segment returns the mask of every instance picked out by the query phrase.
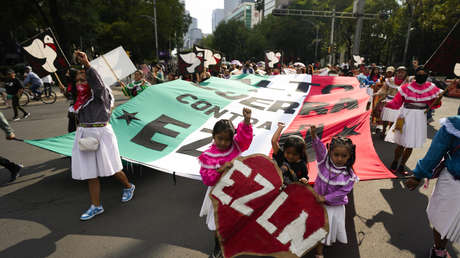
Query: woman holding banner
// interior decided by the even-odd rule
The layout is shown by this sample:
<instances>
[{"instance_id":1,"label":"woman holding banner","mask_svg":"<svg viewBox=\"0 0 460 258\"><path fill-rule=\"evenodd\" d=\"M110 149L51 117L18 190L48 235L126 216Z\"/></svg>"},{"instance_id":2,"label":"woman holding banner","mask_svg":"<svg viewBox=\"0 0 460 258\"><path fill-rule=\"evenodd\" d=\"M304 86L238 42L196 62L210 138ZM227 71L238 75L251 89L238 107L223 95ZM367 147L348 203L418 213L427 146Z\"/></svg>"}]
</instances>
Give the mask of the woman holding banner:
<instances>
[{"instance_id":1,"label":"woman holding banner","mask_svg":"<svg viewBox=\"0 0 460 258\"><path fill-rule=\"evenodd\" d=\"M90 208L79 218L82 220L88 220L104 212L103 208L100 201L100 186L99 177L113 176L122 183L124 187L121 201L126 202L132 199L135 187L134 184L128 182L126 175L122 170L122 165L118 148L117 139L109 122L114 99L110 89L105 86L97 71L91 66L85 53L81 52L76 52L77 60L85 66L85 71L79 71L76 76L77 98L74 108L77 114L79 122L75 137L72 153L72 177L77 180L87 180L88 184L91 203Z\"/></svg>"}]
</instances>

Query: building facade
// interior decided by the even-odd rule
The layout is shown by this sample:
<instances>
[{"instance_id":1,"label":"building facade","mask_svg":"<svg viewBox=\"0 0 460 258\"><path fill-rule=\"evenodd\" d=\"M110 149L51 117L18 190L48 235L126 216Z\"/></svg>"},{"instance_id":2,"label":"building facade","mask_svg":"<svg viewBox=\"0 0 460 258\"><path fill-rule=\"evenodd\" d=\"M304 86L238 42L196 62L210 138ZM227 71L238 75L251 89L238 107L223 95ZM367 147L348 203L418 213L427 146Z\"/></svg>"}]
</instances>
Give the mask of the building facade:
<instances>
[{"instance_id":1,"label":"building facade","mask_svg":"<svg viewBox=\"0 0 460 258\"><path fill-rule=\"evenodd\" d=\"M226 18L227 21L232 20L236 20L243 21L245 25L248 29L253 28L259 21L259 12L256 10L254 2L245 2L243 3L242 3L228 16Z\"/></svg>"},{"instance_id":2,"label":"building facade","mask_svg":"<svg viewBox=\"0 0 460 258\"><path fill-rule=\"evenodd\" d=\"M184 38L184 48L189 49L193 47L193 45L203 38L203 34L201 30L201 29L198 28L198 23L197 19L192 17L192 21L186 34Z\"/></svg>"},{"instance_id":3,"label":"building facade","mask_svg":"<svg viewBox=\"0 0 460 258\"><path fill-rule=\"evenodd\" d=\"M224 17L226 18L237 8L240 3L241 0L224 0Z\"/></svg>"},{"instance_id":4,"label":"building facade","mask_svg":"<svg viewBox=\"0 0 460 258\"><path fill-rule=\"evenodd\" d=\"M272 13L274 9L281 8L286 6L293 0L265 0L264 3L264 16L266 16Z\"/></svg>"},{"instance_id":5,"label":"building facade","mask_svg":"<svg viewBox=\"0 0 460 258\"><path fill-rule=\"evenodd\" d=\"M219 23L224 20L225 16L224 15L224 9L214 9L212 15L212 32L214 32Z\"/></svg>"}]
</instances>

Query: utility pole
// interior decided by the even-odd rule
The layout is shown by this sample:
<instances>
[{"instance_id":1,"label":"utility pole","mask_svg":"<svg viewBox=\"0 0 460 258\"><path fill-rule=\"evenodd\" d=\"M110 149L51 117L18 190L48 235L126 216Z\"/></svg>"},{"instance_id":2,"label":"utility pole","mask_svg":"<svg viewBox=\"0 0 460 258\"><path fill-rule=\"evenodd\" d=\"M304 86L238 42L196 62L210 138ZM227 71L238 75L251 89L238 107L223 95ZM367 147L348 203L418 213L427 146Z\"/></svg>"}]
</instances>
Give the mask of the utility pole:
<instances>
[{"instance_id":1,"label":"utility pole","mask_svg":"<svg viewBox=\"0 0 460 258\"><path fill-rule=\"evenodd\" d=\"M355 0L354 2L353 11L353 15L357 17L357 22L355 30L354 40L352 54L355 55L359 55L360 42L362 29L363 25L363 20L362 15L364 11L365 0Z\"/></svg>"},{"instance_id":2,"label":"utility pole","mask_svg":"<svg viewBox=\"0 0 460 258\"><path fill-rule=\"evenodd\" d=\"M154 16L154 27L155 43L155 50L156 58L159 59L158 50L158 44L157 27L157 21L156 4L156 0L153 0Z\"/></svg>"},{"instance_id":3,"label":"utility pole","mask_svg":"<svg viewBox=\"0 0 460 258\"><path fill-rule=\"evenodd\" d=\"M335 60L334 59L336 58L333 58L334 54L334 46L333 48L334 40L334 33L335 15L335 9L333 9L332 14L331 30L330 47L331 51L329 58L329 64L332 65Z\"/></svg>"},{"instance_id":4,"label":"utility pole","mask_svg":"<svg viewBox=\"0 0 460 258\"><path fill-rule=\"evenodd\" d=\"M406 65L407 55L409 42L411 29L412 24L412 20L411 18L408 24L407 33L407 34L405 42L405 44L403 56L403 65Z\"/></svg>"}]
</instances>

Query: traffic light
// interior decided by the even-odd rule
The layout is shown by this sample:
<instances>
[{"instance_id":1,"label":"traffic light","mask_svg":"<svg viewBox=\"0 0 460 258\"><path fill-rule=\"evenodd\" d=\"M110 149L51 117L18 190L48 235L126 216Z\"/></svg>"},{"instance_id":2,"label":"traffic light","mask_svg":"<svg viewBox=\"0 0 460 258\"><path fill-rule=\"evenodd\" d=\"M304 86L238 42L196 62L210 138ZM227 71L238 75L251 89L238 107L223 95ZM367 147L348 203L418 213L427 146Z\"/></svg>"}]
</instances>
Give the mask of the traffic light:
<instances>
[{"instance_id":1,"label":"traffic light","mask_svg":"<svg viewBox=\"0 0 460 258\"><path fill-rule=\"evenodd\" d=\"M328 48L328 52L330 55L331 51L331 46L329 46Z\"/></svg>"}]
</instances>

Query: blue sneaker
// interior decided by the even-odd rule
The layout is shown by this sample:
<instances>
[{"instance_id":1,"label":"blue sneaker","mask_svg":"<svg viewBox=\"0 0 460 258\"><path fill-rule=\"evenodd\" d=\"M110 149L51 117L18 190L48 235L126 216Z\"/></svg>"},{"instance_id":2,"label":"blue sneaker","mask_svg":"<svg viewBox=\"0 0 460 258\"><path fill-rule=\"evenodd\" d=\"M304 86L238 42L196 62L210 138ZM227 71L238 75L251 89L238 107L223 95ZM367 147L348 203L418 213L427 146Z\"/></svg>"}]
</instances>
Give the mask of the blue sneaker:
<instances>
[{"instance_id":1,"label":"blue sneaker","mask_svg":"<svg viewBox=\"0 0 460 258\"><path fill-rule=\"evenodd\" d=\"M133 197L135 188L135 185L131 183L131 187L129 188L127 188L123 189L122 199L121 200L122 202L126 202L130 201Z\"/></svg>"},{"instance_id":2,"label":"blue sneaker","mask_svg":"<svg viewBox=\"0 0 460 258\"><path fill-rule=\"evenodd\" d=\"M84 221L92 219L95 216L100 214L104 212L104 210L102 206L97 207L93 205L91 205L89 209L83 214L81 215L80 220L84 220Z\"/></svg>"}]
</instances>

